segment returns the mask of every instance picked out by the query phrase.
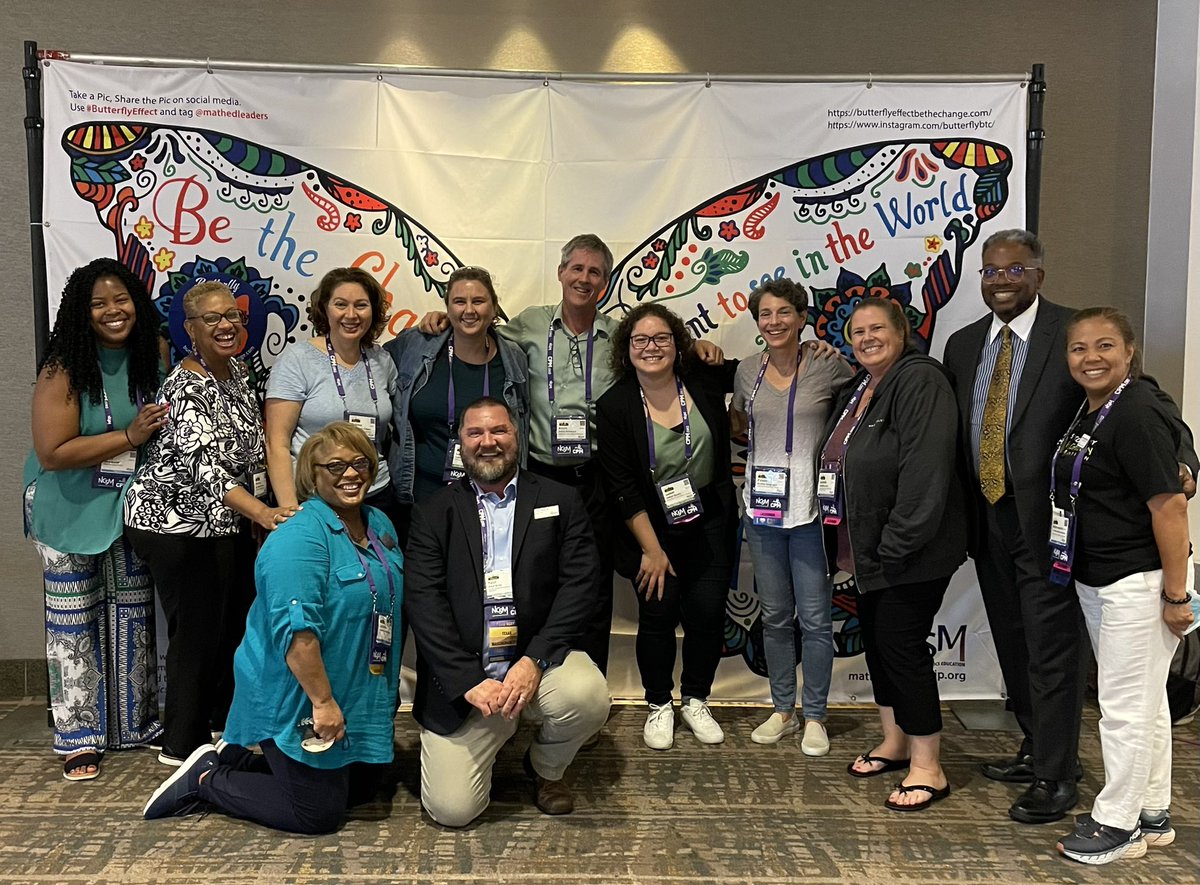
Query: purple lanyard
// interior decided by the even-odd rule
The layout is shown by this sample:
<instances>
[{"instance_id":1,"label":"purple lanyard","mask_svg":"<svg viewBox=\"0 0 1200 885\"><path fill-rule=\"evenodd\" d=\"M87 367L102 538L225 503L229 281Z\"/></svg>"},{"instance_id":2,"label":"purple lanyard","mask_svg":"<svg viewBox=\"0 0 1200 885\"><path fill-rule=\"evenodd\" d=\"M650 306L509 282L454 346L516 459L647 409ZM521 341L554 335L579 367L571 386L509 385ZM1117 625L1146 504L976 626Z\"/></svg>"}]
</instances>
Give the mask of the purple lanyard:
<instances>
[{"instance_id":1,"label":"purple lanyard","mask_svg":"<svg viewBox=\"0 0 1200 885\"><path fill-rule=\"evenodd\" d=\"M753 461L754 437L754 423L753 404L764 379L769 360L769 352L764 354L762 363L747 404L748 426L748 440L747 461ZM791 383L788 401L786 439L785 449L790 463L790 458L793 448L794 416L794 408L803 350L799 349L797 354L796 369Z\"/></svg>"},{"instance_id":2,"label":"purple lanyard","mask_svg":"<svg viewBox=\"0 0 1200 885\"><path fill-rule=\"evenodd\" d=\"M106 390L103 385L103 373L101 373L102 387L102 403L105 416L106 429L109 433L115 429L115 424ZM140 389L136 393L135 401L138 413L145 404Z\"/></svg>"},{"instance_id":3,"label":"purple lanyard","mask_svg":"<svg viewBox=\"0 0 1200 885\"><path fill-rule=\"evenodd\" d=\"M686 461L690 461L693 455L692 440L688 409L683 385L677 374L675 377L682 418L685 454ZM655 446L653 424L644 392L639 383L639 390L644 410L649 451L649 464L652 474L656 467Z\"/></svg>"},{"instance_id":4,"label":"purple lanyard","mask_svg":"<svg viewBox=\"0 0 1200 885\"><path fill-rule=\"evenodd\" d=\"M481 529L481 539L483 563L484 572L488 571L490 555L490 528L485 505L484 505L482 496L477 494L477 508Z\"/></svg>"},{"instance_id":5,"label":"purple lanyard","mask_svg":"<svg viewBox=\"0 0 1200 885\"><path fill-rule=\"evenodd\" d=\"M850 439L864 415L857 415L840 442L831 437L822 451L822 461L833 462L838 473L841 473L847 447ZM853 412L871 380L871 376L867 375L855 390L845 408L834 425L835 428ZM830 443L834 443L836 456L832 457L828 454Z\"/></svg>"},{"instance_id":6,"label":"purple lanyard","mask_svg":"<svg viewBox=\"0 0 1200 885\"><path fill-rule=\"evenodd\" d=\"M395 599L396 594L391 567L377 535L372 528L366 526L366 536L371 548L379 560L387 575L390 597L389 613L394 615ZM355 552L364 571L372 599L372 611L377 610L377 587L368 562L357 544L350 539ZM349 530L347 526L347 536L349 539Z\"/></svg>"},{"instance_id":7,"label":"purple lanyard","mask_svg":"<svg viewBox=\"0 0 1200 885\"><path fill-rule=\"evenodd\" d=\"M1100 409L1097 415L1091 431L1087 434L1073 460L1070 485L1070 504L1072 512L1081 490L1081 469L1088 459L1094 446L1096 432L1109 413L1124 390L1132 381L1128 376L1113 392L1110 397ZM1052 506L1056 506L1056 489L1055 466L1067 441L1071 438L1087 404L1086 401L1080 406L1076 416L1067 432L1059 442L1052 460L1050 497Z\"/></svg>"},{"instance_id":8,"label":"purple lanyard","mask_svg":"<svg viewBox=\"0 0 1200 885\"><path fill-rule=\"evenodd\" d=\"M453 374L454 349L452 333L447 342L449 379L448 388L448 406L447 421L452 437L455 432L456 417L455 400L455 390ZM490 396L490 360L484 363L484 383L483 387L485 396ZM485 359L487 352L485 344Z\"/></svg>"},{"instance_id":9,"label":"purple lanyard","mask_svg":"<svg viewBox=\"0 0 1200 885\"><path fill-rule=\"evenodd\" d=\"M552 320L548 329L547 346L547 360L546 365L547 371L548 399L553 413L555 401L554 368L554 320ZM585 403L589 412L592 399L592 374L594 334L595 320L588 331L585 377ZM557 321L567 334L560 317Z\"/></svg>"},{"instance_id":10,"label":"purple lanyard","mask_svg":"<svg viewBox=\"0 0 1200 885\"><path fill-rule=\"evenodd\" d=\"M331 337L327 334L325 338L326 349L330 362L333 376L338 393L343 403L345 420L349 419L349 412L345 390L336 358L336 354L331 342ZM373 406L378 414L377 408L378 400L376 387L368 358L365 350L360 349L360 358L363 363L366 374Z\"/></svg>"},{"instance_id":11,"label":"purple lanyard","mask_svg":"<svg viewBox=\"0 0 1200 885\"><path fill-rule=\"evenodd\" d=\"M224 395L219 382L201 355L197 350L194 354L207 375L213 382L217 397L231 426L235 441L248 465L252 459L250 449L238 428L238 423L234 419L232 411ZM241 378L237 369L232 360L229 362L230 378ZM249 437L253 438L254 435L252 431Z\"/></svg>"}]
</instances>

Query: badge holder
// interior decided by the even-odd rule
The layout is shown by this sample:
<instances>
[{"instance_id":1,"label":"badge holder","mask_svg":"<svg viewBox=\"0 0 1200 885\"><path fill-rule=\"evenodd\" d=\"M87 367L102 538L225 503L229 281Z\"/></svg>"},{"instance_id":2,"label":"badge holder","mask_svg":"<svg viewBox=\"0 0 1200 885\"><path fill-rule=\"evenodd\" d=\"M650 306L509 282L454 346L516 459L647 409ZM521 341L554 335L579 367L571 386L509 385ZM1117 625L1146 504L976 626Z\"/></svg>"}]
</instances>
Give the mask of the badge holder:
<instances>
[{"instance_id":1,"label":"badge holder","mask_svg":"<svg viewBox=\"0 0 1200 885\"><path fill-rule=\"evenodd\" d=\"M703 507L689 477L684 475L656 483L656 489L669 526L686 524L698 518L703 512Z\"/></svg>"},{"instance_id":2,"label":"badge holder","mask_svg":"<svg viewBox=\"0 0 1200 885\"><path fill-rule=\"evenodd\" d=\"M346 420L350 423L362 429L367 436L372 442L376 441L377 423L377 417L374 415L370 415L358 413L347 413Z\"/></svg>"},{"instance_id":3,"label":"badge holder","mask_svg":"<svg viewBox=\"0 0 1200 885\"><path fill-rule=\"evenodd\" d=\"M750 500L751 519L754 525L773 527L782 527L789 504L789 469L780 467L753 467L751 475Z\"/></svg>"},{"instance_id":4,"label":"badge holder","mask_svg":"<svg viewBox=\"0 0 1200 885\"><path fill-rule=\"evenodd\" d=\"M104 461L94 469L92 480L92 487L99 489L120 489L136 470L137 450L131 450L119 454Z\"/></svg>"},{"instance_id":5,"label":"badge holder","mask_svg":"<svg viewBox=\"0 0 1200 885\"><path fill-rule=\"evenodd\" d=\"M242 484L255 498L264 499L268 492L268 481L266 465L260 463L243 473Z\"/></svg>"},{"instance_id":6,"label":"badge holder","mask_svg":"<svg viewBox=\"0 0 1200 885\"><path fill-rule=\"evenodd\" d=\"M1072 514L1060 508L1052 506L1050 537L1049 545L1052 559L1050 581L1055 585L1064 586L1071 582L1075 540L1075 521Z\"/></svg>"},{"instance_id":7,"label":"badge holder","mask_svg":"<svg viewBox=\"0 0 1200 885\"><path fill-rule=\"evenodd\" d=\"M556 415L552 421L552 456L556 459L586 459L591 457L588 420L586 415L570 414Z\"/></svg>"},{"instance_id":8,"label":"badge holder","mask_svg":"<svg viewBox=\"0 0 1200 885\"><path fill-rule=\"evenodd\" d=\"M444 463L443 480L447 484L457 481L466 475L465 466L462 459L460 442L452 437L448 446L446 458Z\"/></svg>"},{"instance_id":9,"label":"badge holder","mask_svg":"<svg viewBox=\"0 0 1200 885\"><path fill-rule=\"evenodd\" d=\"M392 644L393 630L393 614L373 611L371 623L371 643L369 659L369 670L372 675L384 675L389 661Z\"/></svg>"},{"instance_id":10,"label":"badge holder","mask_svg":"<svg viewBox=\"0 0 1200 885\"><path fill-rule=\"evenodd\" d=\"M843 517L843 504L841 498L837 471L826 467L818 472L818 478L817 495L824 525L833 526L841 525Z\"/></svg>"}]
</instances>

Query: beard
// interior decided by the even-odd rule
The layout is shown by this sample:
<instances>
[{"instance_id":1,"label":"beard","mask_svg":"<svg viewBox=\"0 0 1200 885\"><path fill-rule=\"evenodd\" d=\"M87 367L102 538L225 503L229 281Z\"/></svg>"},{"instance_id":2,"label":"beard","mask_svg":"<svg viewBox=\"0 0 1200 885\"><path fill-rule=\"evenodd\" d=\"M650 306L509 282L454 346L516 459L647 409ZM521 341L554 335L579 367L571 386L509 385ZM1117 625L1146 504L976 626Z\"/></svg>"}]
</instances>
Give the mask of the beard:
<instances>
[{"instance_id":1,"label":"beard","mask_svg":"<svg viewBox=\"0 0 1200 885\"><path fill-rule=\"evenodd\" d=\"M464 448L462 452L463 464L468 477L478 483L494 483L515 473L517 462L516 452L512 450L501 450L500 458L479 458L470 453Z\"/></svg>"}]
</instances>

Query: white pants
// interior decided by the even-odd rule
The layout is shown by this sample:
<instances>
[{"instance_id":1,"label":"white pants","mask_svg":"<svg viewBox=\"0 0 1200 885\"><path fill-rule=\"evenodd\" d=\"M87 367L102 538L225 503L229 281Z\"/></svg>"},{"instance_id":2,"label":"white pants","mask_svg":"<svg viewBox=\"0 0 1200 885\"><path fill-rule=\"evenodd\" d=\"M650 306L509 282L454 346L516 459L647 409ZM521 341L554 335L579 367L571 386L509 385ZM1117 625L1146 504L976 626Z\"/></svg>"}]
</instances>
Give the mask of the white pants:
<instances>
[{"instance_id":1,"label":"white pants","mask_svg":"<svg viewBox=\"0 0 1200 885\"><path fill-rule=\"evenodd\" d=\"M494 761L502 746L516 733L519 722L495 713L487 718L474 708L460 728L451 735L439 735L424 729L421 733L421 802L432 818L443 826L458 827L467 825L486 809L489 802ZM560 780L582 744L604 726L611 703L606 679L584 651L570 651L562 665L549 668L542 678L535 698L521 715L541 723L530 749L530 761L536 773L549 780Z\"/></svg>"},{"instance_id":2,"label":"white pants","mask_svg":"<svg viewBox=\"0 0 1200 885\"><path fill-rule=\"evenodd\" d=\"M1101 588L1075 583L1098 666L1098 694L1101 716L1099 727L1106 784L1094 801L1092 816L1099 824L1129 830L1137 824L1141 811L1169 808L1171 785L1171 724L1165 686L1169 667L1179 640L1170 632L1162 618L1162 570L1134 574ZM1192 565L1189 559L1187 586L1192 587Z\"/></svg>"}]
</instances>

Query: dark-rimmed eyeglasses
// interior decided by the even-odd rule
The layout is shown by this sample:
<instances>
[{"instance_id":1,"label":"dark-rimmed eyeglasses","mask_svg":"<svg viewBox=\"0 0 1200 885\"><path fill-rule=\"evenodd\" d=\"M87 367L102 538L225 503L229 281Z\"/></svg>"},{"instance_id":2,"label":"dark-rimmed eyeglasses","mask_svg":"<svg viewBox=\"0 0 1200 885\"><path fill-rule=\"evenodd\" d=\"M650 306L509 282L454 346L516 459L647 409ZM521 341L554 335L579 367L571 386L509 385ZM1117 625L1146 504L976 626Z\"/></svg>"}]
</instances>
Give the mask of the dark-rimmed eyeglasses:
<instances>
[{"instance_id":1,"label":"dark-rimmed eyeglasses","mask_svg":"<svg viewBox=\"0 0 1200 885\"><path fill-rule=\"evenodd\" d=\"M1014 264L1007 267L1001 268L989 265L979 269L979 273L983 281L992 282L1003 276L1010 282L1018 283L1022 281L1027 271L1038 269L1042 266L1038 264Z\"/></svg>"},{"instance_id":2,"label":"dark-rimmed eyeglasses","mask_svg":"<svg viewBox=\"0 0 1200 885\"><path fill-rule=\"evenodd\" d=\"M326 469L333 477L338 478L342 477L351 466L358 475L368 475L371 467L371 462L367 457L362 457L349 462L338 460L334 460L327 463L316 463L314 466Z\"/></svg>"},{"instance_id":3,"label":"dark-rimmed eyeglasses","mask_svg":"<svg viewBox=\"0 0 1200 885\"><path fill-rule=\"evenodd\" d=\"M674 343L674 336L670 333L660 333L652 336L641 334L632 335L629 340L633 350L643 350L652 342L658 349L664 349Z\"/></svg>"},{"instance_id":4,"label":"dark-rimmed eyeglasses","mask_svg":"<svg viewBox=\"0 0 1200 885\"><path fill-rule=\"evenodd\" d=\"M197 315L186 315L186 319L199 319L207 326L213 327L219 324L223 319L234 325L244 325L248 320L248 313L235 308L223 313L213 312L209 312Z\"/></svg>"}]
</instances>

